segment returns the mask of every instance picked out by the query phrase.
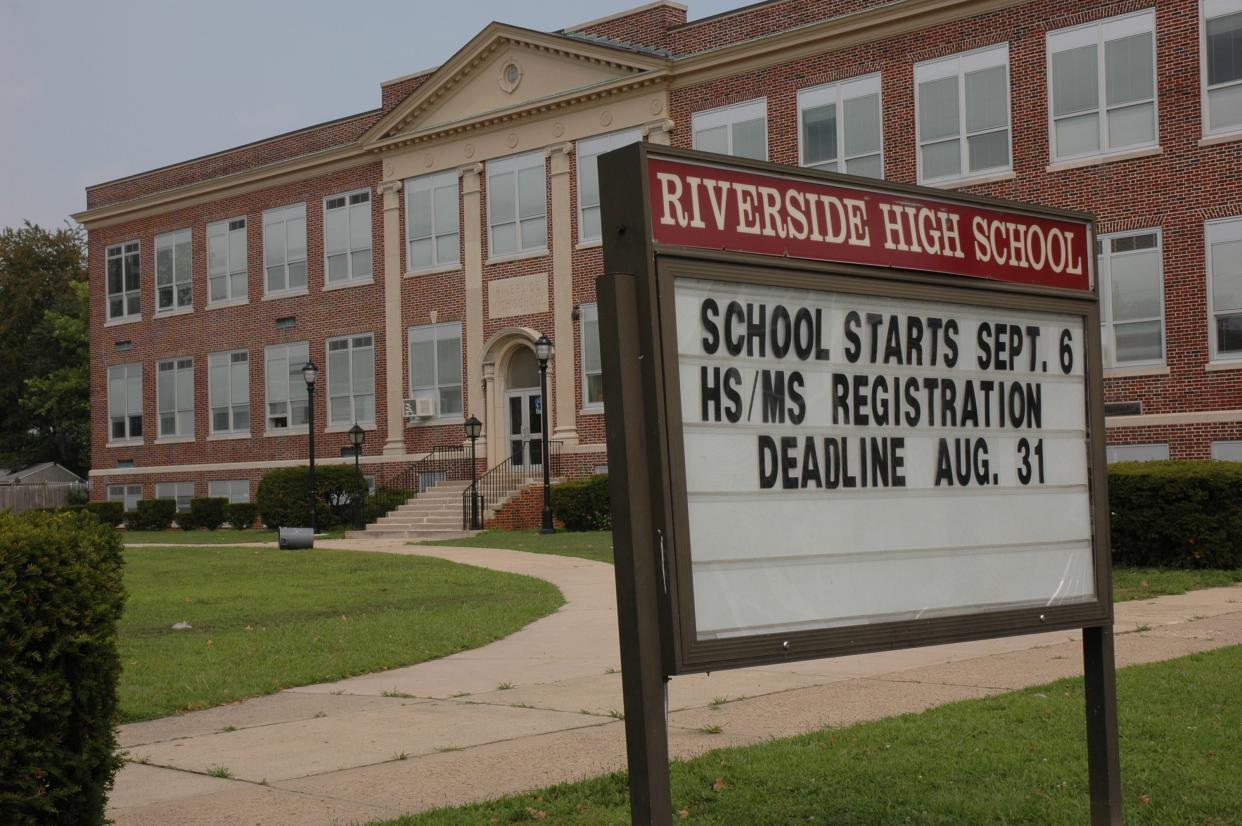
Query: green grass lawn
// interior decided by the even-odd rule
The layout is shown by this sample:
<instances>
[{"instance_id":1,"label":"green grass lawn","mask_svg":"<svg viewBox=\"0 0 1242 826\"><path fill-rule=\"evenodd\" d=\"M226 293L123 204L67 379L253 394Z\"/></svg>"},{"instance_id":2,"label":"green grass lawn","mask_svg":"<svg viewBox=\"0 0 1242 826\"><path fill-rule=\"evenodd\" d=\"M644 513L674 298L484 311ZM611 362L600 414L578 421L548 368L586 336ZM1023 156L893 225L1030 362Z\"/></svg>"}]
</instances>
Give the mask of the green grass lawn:
<instances>
[{"instance_id":1,"label":"green grass lawn","mask_svg":"<svg viewBox=\"0 0 1242 826\"><path fill-rule=\"evenodd\" d=\"M1068 680L983 700L961 702L928 711L746 747L722 749L671 767L674 808L692 822L716 824L847 824L858 826L901 824L1029 824L1033 826L1079 826L1089 821L1082 680ZM1242 761L1242 708L1236 677L1242 670L1242 646L1119 671L1118 698L1125 822L1134 826L1223 826L1242 823L1238 774ZM544 822L580 826L629 823L626 776L619 773L486 803L382 822L384 826Z\"/></svg>"},{"instance_id":2,"label":"green grass lawn","mask_svg":"<svg viewBox=\"0 0 1242 826\"><path fill-rule=\"evenodd\" d=\"M498 640L564 604L559 590L542 580L426 558L327 550L289 552L256 548L164 548L127 548L125 583L130 596L118 631L123 670L119 691L123 721L147 719L270 693L283 688L332 680L430 660ZM190 622L193 630L173 631L172 624Z\"/></svg>"},{"instance_id":3,"label":"green grass lawn","mask_svg":"<svg viewBox=\"0 0 1242 826\"><path fill-rule=\"evenodd\" d=\"M1118 602L1144 599L1163 595L1180 594L1193 590L1231 585L1242 581L1242 569L1228 570L1177 570L1142 568L1116 568L1113 573L1114 583L1114 599Z\"/></svg>"},{"instance_id":4,"label":"green grass lawn","mask_svg":"<svg viewBox=\"0 0 1242 826\"><path fill-rule=\"evenodd\" d=\"M560 530L553 534L541 535L537 529L499 530L485 531L472 538L432 541L418 544L494 548L577 557L610 563L613 563L612 531L594 531L572 532Z\"/></svg>"},{"instance_id":5,"label":"green grass lawn","mask_svg":"<svg viewBox=\"0 0 1242 826\"><path fill-rule=\"evenodd\" d=\"M147 531L127 530L121 531L122 540L127 544L158 544L163 545L208 544L233 545L242 543L277 542L277 534L276 530L258 529L245 530L219 529L214 531L195 529L189 531L175 528L163 531ZM345 528L322 532L322 538L344 538Z\"/></svg>"}]
</instances>

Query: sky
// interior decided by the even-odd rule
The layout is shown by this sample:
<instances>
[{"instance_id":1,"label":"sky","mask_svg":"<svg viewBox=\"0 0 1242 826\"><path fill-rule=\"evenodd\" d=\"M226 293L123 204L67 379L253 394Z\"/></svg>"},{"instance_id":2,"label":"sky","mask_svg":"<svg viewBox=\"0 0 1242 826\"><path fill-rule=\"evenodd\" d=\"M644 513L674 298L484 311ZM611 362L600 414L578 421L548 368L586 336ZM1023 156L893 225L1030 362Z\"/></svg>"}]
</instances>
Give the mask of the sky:
<instances>
[{"instance_id":1,"label":"sky","mask_svg":"<svg viewBox=\"0 0 1242 826\"><path fill-rule=\"evenodd\" d=\"M477 0L473 2L429 2L422 0L59 0L0 0L0 228L20 225L23 220L54 228L85 207L85 187L379 106L380 82L439 65L493 19L547 32L641 5L644 0L541 0L526 4ZM747 4L748 0L689 0L689 16L694 19Z\"/></svg>"}]
</instances>

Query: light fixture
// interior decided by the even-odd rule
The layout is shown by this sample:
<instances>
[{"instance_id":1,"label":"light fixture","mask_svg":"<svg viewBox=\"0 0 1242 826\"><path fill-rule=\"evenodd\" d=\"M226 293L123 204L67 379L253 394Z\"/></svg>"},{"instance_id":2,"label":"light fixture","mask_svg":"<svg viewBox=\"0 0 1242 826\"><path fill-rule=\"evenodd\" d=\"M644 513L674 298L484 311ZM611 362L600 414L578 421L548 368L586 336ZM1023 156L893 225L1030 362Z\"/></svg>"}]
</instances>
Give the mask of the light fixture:
<instances>
[{"instance_id":1,"label":"light fixture","mask_svg":"<svg viewBox=\"0 0 1242 826\"><path fill-rule=\"evenodd\" d=\"M318 375L318 368L312 361L308 361L302 368L302 374L305 382L308 387L313 388L317 381Z\"/></svg>"}]
</instances>

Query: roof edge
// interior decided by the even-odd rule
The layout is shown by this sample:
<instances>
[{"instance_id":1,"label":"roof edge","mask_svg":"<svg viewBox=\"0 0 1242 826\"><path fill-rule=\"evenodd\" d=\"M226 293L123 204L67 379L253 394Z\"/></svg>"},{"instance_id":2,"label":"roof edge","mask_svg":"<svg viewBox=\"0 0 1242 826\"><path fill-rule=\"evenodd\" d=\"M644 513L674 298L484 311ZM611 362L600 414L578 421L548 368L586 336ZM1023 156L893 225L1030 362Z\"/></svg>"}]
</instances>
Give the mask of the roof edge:
<instances>
[{"instance_id":1,"label":"roof edge","mask_svg":"<svg viewBox=\"0 0 1242 826\"><path fill-rule=\"evenodd\" d=\"M682 11L688 11L688 5L671 0L654 0L654 1L570 26L564 27L558 31L565 32L576 32L585 28L636 14L641 12L660 7L669 7Z\"/></svg>"}]
</instances>

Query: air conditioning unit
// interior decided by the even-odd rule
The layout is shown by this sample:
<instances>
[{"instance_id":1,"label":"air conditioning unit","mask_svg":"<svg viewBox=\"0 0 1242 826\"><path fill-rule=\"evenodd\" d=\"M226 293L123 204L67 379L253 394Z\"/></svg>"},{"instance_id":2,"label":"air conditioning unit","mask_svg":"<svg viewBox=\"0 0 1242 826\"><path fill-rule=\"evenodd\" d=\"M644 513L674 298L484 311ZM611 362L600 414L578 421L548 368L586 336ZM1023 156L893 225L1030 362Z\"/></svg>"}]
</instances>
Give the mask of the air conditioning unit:
<instances>
[{"instance_id":1,"label":"air conditioning unit","mask_svg":"<svg viewBox=\"0 0 1242 826\"><path fill-rule=\"evenodd\" d=\"M434 416L434 399L425 397L425 398L408 399L404 400L404 414L406 418L428 418Z\"/></svg>"}]
</instances>

